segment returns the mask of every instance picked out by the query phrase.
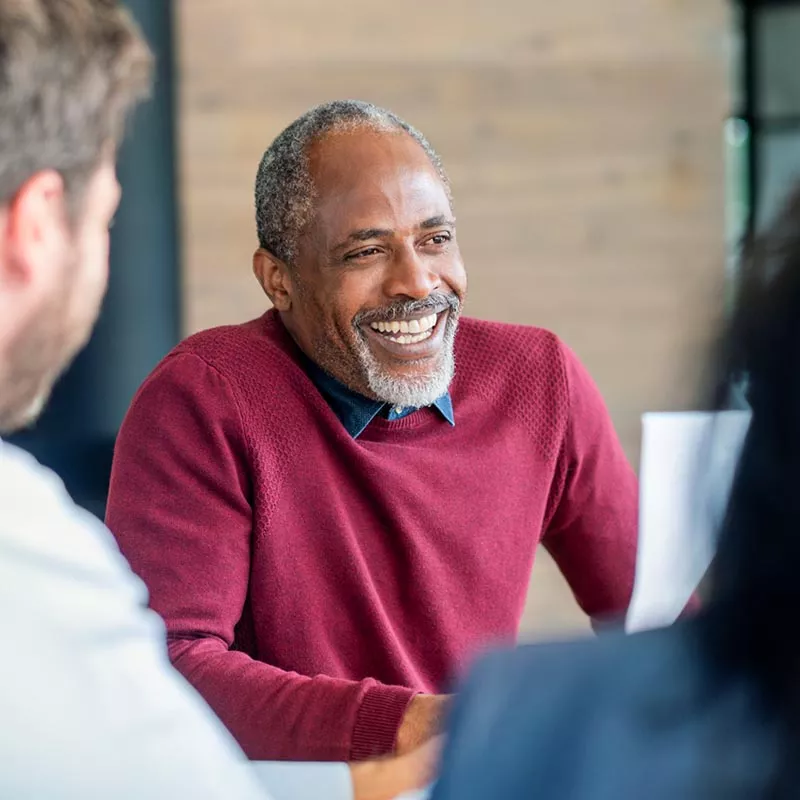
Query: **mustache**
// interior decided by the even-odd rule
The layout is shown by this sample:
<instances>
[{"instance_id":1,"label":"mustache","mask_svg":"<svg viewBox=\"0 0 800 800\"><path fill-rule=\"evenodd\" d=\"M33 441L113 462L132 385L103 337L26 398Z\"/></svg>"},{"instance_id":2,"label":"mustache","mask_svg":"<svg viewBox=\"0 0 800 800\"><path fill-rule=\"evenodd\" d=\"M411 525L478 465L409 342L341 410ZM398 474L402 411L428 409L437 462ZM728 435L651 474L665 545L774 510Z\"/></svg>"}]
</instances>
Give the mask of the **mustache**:
<instances>
[{"instance_id":1,"label":"mustache","mask_svg":"<svg viewBox=\"0 0 800 800\"><path fill-rule=\"evenodd\" d=\"M374 322L388 322L417 314L432 313L439 313L448 310L456 314L460 312L462 303L454 293L434 293L420 300L399 301L377 309L357 313L353 319L353 326L357 328L363 326L367 326Z\"/></svg>"}]
</instances>

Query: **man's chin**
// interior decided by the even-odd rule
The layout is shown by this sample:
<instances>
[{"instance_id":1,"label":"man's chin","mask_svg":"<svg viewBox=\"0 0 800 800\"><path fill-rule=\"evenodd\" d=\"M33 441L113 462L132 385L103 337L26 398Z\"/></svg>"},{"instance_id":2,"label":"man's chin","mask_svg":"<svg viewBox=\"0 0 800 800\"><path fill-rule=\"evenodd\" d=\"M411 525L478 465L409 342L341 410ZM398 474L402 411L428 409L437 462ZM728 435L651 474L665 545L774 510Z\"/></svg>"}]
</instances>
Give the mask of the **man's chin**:
<instances>
[{"instance_id":1,"label":"man's chin","mask_svg":"<svg viewBox=\"0 0 800 800\"><path fill-rule=\"evenodd\" d=\"M443 363L443 358L435 357L433 358L423 358L415 360L394 361L383 359L375 362L381 375L392 382L406 382L417 385L423 385L435 379L442 369Z\"/></svg>"},{"instance_id":2,"label":"man's chin","mask_svg":"<svg viewBox=\"0 0 800 800\"><path fill-rule=\"evenodd\" d=\"M404 407L420 407L429 406L447 392L454 373L452 362L448 363L447 359L443 358L414 364L406 363L400 368L393 368L384 363L377 369L369 370L368 381L372 395L392 405Z\"/></svg>"}]
</instances>

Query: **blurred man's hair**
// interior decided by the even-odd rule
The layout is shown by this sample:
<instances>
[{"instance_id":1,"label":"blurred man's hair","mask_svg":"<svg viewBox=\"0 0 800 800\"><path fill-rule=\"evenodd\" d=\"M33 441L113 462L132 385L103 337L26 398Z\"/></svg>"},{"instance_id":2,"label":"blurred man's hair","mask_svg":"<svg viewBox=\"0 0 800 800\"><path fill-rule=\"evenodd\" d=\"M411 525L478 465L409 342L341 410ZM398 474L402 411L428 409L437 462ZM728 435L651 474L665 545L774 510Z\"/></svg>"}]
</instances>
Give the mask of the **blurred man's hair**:
<instances>
[{"instance_id":1,"label":"blurred man's hair","mask_svg":"<svg viewBox=\"0 0 800 800\"><path fill-rule=\"evenodd\" d=\"M24 183L36 173L49 168L59 173L64 180L71 216L76 214L86 185L102 159L104 148L115 146L121 134L126 114L135 102L148 93L151 70L151 54L128 12L115 0L0 0L0 204L8 203Z\"/></svg>"}]
</instances>

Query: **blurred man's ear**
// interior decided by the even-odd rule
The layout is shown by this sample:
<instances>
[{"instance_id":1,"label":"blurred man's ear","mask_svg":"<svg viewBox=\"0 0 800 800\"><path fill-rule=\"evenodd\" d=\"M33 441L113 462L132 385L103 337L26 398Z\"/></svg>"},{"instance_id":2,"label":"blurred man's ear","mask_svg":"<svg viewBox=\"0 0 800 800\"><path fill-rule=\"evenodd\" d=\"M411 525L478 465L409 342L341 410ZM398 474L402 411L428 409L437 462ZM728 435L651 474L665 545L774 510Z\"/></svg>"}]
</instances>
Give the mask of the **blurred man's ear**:
<instances>
[{"instance_id":1,"label":"blurred man's ear","mask_svg":"<svg viewBox=\"0 0 800 800\"><path fill-rule=\"evenodd\" d=\"M263 248L258 248L253 257L253 271L256 278L275 307L279 311L285 312L290 310L292 305L293 288L292 279L288 268L285 263Z\"/></svg>"},{"instance_id":2,"label":"blurred man's ear","mask_svg":"<svg viewBox=\"0 0 800 800\"><path fill-rule=\"evenodd\" d=\"M5 208L0 246L2 261L0 280L8 284L15 282L22 283L50 282L56 271L63 268L63 251L68 242L68 223L64 182L62 176L53 170L45 170L35 174L23 184Z\"/></svg>"}]
</instances>

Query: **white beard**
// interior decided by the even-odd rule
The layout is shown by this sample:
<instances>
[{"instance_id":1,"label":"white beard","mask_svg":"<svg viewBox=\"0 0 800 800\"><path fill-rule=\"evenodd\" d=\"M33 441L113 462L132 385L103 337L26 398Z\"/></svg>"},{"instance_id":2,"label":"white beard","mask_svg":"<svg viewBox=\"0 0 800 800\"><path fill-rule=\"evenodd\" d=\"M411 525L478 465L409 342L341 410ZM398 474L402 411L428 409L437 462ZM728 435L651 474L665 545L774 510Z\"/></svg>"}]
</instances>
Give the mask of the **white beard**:
<instances>
[{"instance_id":1,"label":"white beard","mask_svg":"<svg viewBox=\"0 0 800 800\"><path fill-rule=\"evenodd\" d=\"M451 313L448 317L443 339L442 350L433 373L423 377L401 377L388 373L375 358L365 340L359 337L358 354L370 392L379 400L394 406L404 408L423 408L431 405L447 392L455 373L454 341L458 320L457 314Z\"/></svg>"}]
</instances>

